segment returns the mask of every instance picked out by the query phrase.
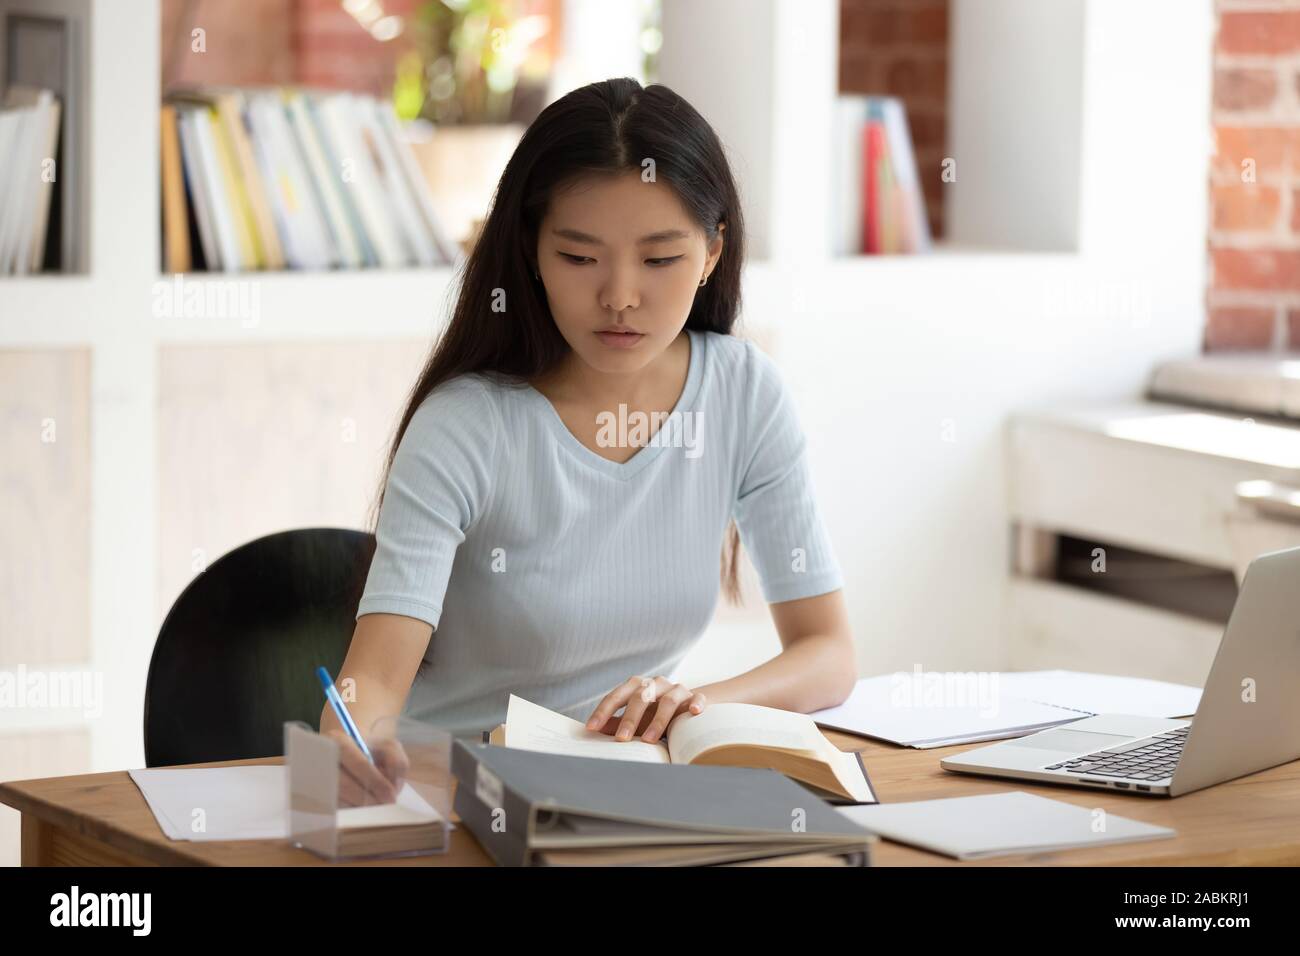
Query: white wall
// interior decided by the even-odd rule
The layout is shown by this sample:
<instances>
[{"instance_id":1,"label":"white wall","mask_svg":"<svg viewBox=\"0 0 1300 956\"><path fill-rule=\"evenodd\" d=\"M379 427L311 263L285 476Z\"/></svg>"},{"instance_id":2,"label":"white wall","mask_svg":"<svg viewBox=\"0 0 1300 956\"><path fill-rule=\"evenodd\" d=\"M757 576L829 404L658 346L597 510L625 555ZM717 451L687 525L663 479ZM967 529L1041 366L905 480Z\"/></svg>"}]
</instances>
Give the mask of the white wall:
<instances>
[{"instance_id":1,"label":"white wall","mask_svg":"<svg viewBox=\"0 0 1300 956\"><path fill-rule=\"evenodd\" d=\"M1084 34L1086 75L1081 142L1079 249L1087 255L1162 262L1168 270L1194 259L1197 281L1204 287L1204 252L1207 240L1208 158L1214 151L1210 115L1214 21L1210 0L1088 0Z\"/></svg>"},{"instance_id":2,"label":"white wall","mask_svg":"<svg viewBox=\"0 0 1300 956\"><path fill-rule=\"evenodd\" d=\"M1207 134L1211 43L1210 0L1088 0L1079 31L1056 28L1056 43L1073 35L1078 53L1042 61L1011 18L972 21L970 0L957 0L953 57L961 64L1024 55L1034 74L1002 63L1006 84L1036 84L1059 91L1079 85L1077 170L1061 171L1059 205L1038 211L1021 207L1015 235L1081 251L1053 253L941 252L932 257L876 257L810 264L778 260L752 266L746 280L746 323L775 331L778 356L798 401L809 440L821 505L840 557L864 674L902 668L971 669L1004 667L1004 595L1009 557L1002 442L1007 415L1020 407L1137 395L1155 360L1198 353L1204 314ZM729 658L751 662L756 644L772 654L779 648L769 626L753 622L719 628L682 668L710 671ZM754 107L739 81L731 95L712 90L713 113L740 130L752 119L730 113ZM994 171L985 179L983 204L994 209L1023 200L1022 184ZM795 136L817 136L793 114L775 117ZM1011 235L990 219L989 244L998 245ZM1074 237L1062 232L1073 202L1078 211ZM963 190L965 145L955 144ZM810 182L786 181L779 189L809 188ZM1036 186L1054 197L1050 176ZM1010 156L1010 169L1022 168L1024 156ZM1036 139L1027 128L1016 142Z\"/></svg>"}]
</instances>

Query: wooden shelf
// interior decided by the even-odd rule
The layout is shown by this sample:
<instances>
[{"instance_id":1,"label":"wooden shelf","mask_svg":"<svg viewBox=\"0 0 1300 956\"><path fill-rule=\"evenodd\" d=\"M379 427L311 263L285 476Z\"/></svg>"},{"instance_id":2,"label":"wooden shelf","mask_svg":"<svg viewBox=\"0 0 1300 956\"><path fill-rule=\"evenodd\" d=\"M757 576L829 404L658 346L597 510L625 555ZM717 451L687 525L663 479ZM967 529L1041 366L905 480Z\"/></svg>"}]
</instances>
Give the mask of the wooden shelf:
<instances>
[{"instance_id":1,"label":"wooden shelf","mask_svg":"<svg viewBox=\"0 0 1300 956\"><path fill-rule=\"evenodd\" d=\"M452 266L429 269L371 270L319 272L208 273L158 277L150 296L150 315L157 319L153 333L159 341L225 341L309 338L376 338L403 337L432 338L443 321L456 273ZM177 287L185 301L199 289L207 311L202 315L186 315L185 305L160 318L154 305L165 294L175 303ZM222 302L231 303L233 307L221 311Z\"/></svg>"}]
</instances>

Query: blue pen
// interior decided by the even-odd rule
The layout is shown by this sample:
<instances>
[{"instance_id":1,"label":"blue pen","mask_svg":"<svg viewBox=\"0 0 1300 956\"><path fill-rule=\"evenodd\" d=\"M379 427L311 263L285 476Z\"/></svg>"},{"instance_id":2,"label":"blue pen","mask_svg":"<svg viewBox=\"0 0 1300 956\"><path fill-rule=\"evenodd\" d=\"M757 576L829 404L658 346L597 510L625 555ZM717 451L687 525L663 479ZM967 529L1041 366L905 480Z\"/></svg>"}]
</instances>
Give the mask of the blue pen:
<instances>
[{"instance_id":1,"label":"blue pen","mask_svg":"<svg viewBox=\"0 0 1300 956\"><path fill-rule=\"evenodd\" d=\"M327 670L324 666L318 666L317 675L323 688L326 697L343 727L373 766L375 761L338 692L334 683Z\"/></svg>"}]
</instances>

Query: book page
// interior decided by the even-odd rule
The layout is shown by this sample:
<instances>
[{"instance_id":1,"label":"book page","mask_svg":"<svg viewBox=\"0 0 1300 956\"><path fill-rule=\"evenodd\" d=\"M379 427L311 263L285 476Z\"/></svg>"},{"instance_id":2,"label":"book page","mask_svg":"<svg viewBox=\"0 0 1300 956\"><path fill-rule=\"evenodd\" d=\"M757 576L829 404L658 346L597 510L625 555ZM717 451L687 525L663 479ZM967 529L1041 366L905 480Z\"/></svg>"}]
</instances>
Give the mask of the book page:
<instances>
[{"instance_id":1,"label":"book page","mask_svg":"<svg viewBox=\"0 0 1300 956\"><path fill-rule=\"evenodd\" d=\"M802 751L823 756L830 745L809 715L756 705L736 703L709 704L699 715L684 714L673 720L668 733L669 751L673 763L688 764L706 750L725 745L746 745Z\"/></svg>"},{"instance_id":2,"label":"book page","mask_svg":"<svg viewBox=\"0 0 1300 956\"><path fill-rule=\"evenodd\" d=\"M566 755L669 764L668 747L663 741L648 743L637 738L621 741L601 732L587 730L584 724L512 694L509 699L505 731L505 746L514 748Z\"/></svg>"},{"instance_id":3,"label":"book page","mask_svg":"<svg viewBox=\"0 0 1300 956\"><path fill-rule=\"evenodd\" d=\"M427 802L407 781L393 803L338 808L336 822L338 829L421 824L440 821L442 818L437 809Z\"/></svg>"}]
</instances>

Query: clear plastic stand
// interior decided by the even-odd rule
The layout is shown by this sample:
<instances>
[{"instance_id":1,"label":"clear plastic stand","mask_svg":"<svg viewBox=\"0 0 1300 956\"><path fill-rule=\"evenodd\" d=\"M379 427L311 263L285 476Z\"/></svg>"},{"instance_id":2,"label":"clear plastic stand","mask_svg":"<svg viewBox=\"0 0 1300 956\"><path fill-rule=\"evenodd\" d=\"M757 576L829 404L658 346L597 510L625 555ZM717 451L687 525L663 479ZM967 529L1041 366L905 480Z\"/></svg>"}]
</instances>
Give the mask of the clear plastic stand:
<instances>
[{"instance_id":1,"label":"clear plastic stand","mask_svg":"<svg viewBox=\"0 0 1300 956\"><path fill-rule=\"evenodd\" d=\"M377 760L399 754L407 763L397 802L351 806L340 803L339 741L318 734L301 721L285 723L285 747L288 787L288 832L291 843L330 861L377 859L445 853L449 844L453 777L450 769L451 733L404 717L382 719L363 737Z\"/></svg>"}]
</instances>

